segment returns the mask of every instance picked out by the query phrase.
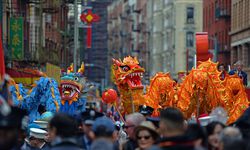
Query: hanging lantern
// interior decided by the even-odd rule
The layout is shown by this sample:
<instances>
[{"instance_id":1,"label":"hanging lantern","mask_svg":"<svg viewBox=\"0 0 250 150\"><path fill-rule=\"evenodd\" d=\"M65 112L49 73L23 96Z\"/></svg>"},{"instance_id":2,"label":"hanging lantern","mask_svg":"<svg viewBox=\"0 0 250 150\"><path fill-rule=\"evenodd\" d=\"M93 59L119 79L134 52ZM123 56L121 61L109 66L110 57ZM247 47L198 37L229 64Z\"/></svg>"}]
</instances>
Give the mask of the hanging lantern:
<instances>
[{"instance_id":1,"label":"hanging lantern","mask_svg":"<svg viewBox=\"0 0 250 150\"><path fill-rule=\"evenodd\" d=\"M105 91L102 93L102 98L103 102L109 104L109 103L113 103L118 99L117 92L113 89L109 89Z\"/></svg>"}]
</instances>

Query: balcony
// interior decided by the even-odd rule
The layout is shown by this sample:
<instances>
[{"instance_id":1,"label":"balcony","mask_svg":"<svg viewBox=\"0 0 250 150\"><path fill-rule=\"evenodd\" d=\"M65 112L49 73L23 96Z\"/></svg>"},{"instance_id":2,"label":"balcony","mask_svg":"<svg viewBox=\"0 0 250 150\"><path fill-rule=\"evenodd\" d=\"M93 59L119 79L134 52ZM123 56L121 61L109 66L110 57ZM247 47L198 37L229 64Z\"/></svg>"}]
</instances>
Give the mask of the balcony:
<instances>
[{"instance_id":1,"label":"balcony","mask_svg":"<svg viewBox=\"0 0 250 150\"><path fill-rule=\"evenodd\" d=\"M218 7L218 8L215 9L215 17L218 18L226 18L224 19L230 18L230 12L228 10L224 9L222 9Z\"/></svg>"},{"instance_id":2,"label":"balcony","mask_svg":"<svg viewBox=\"0 0 250 150\"><path fill-rule=\"evenodd\" d=\"M51 1L46 1L43 6L43 12L48 13L56 13L60 10L59 9L61 2L57 2L56 0L49 0Z\"/></svg>"}]
</instances>

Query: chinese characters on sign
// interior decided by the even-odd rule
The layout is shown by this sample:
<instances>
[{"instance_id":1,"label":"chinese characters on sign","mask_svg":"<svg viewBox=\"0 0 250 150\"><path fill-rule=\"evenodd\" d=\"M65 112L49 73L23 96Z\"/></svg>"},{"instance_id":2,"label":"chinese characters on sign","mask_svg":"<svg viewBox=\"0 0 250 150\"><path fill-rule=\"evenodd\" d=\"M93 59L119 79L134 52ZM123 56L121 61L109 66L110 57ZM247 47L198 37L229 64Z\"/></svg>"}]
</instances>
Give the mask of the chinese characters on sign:
<instances>
[{"instance_id":1,"label":"chinese characters on sign","mask_svg":"<svg viewBox=\"0 0 250 150\"><path fill-rule=\"evenodd\" d=\"M16 59L20 60L23 59L23 18L21 17L17 18L10 18L10 45L11 49L12 59Z\"/></svg>"}]
</instances>

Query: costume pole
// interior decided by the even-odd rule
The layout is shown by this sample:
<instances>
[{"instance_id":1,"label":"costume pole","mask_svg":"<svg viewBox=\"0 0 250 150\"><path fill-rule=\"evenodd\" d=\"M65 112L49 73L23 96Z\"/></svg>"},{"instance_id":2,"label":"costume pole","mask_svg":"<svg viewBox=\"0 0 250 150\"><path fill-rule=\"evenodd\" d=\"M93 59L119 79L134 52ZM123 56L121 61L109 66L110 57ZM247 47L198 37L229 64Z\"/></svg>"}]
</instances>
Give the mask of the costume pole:
<instances>
[{"instance_id":1,"label":"costume pole","mask_svg":"<svg viewBox=\"0 0 250 150\"><path fill-rule=\"evenodd\" d=\"M76 71L77 61L77 57L78 41L78 9L77 0L75 0L74 3L74 18L75 16L74 21L74 43L73 58L73 69L75 73Z\"/></svg>"},{"instance_id":2,"label":"costume pole","mask_svg":"<svg viewBox=\"0 0 250 150\"><path fill-rule=\"evenodd\" d=\"M114 106L120 117L123 122L125 123L125 121L123 117L117 107L114 105Z\"/></svg>"},{"instance_id":3,"label":"costume pole","mask_svg":"<svg viewBox=\"0 0 250 150\"><path fill-rule=\"evenodd\" d=\"M200 90L198 88L197 96L196 100L197 98L197 119L199 116L200 112L199 111L200 107L199 98L200 94Z\"/></svg>"}]
</instances>

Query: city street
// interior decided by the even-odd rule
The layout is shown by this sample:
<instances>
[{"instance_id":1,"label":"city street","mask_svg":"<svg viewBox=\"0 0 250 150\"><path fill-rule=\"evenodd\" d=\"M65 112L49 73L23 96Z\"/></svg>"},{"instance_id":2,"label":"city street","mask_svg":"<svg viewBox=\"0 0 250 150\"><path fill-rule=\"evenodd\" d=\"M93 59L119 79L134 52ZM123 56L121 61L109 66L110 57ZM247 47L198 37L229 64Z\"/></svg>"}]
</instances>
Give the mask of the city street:
<instances>
[{"instance_id":1,"label":"city street","mask_svg":"<svg viewBox=\"0 0 250 150\"><path fill-rule=\"evenodd\" d=\"M250 150L249 140L250 136L250 113L249 108L250 100L250 0L1 0L0 6L0 150L62 150L67 149L78 150L142 150L151 149L220 150Z\"/></svg>"}]
</instances>

